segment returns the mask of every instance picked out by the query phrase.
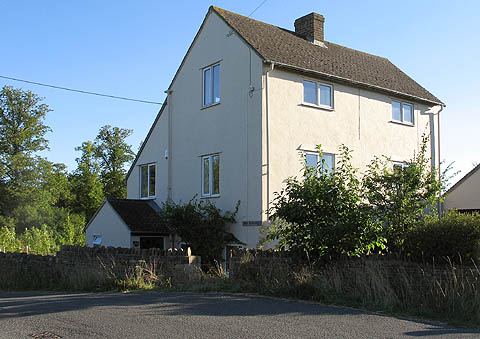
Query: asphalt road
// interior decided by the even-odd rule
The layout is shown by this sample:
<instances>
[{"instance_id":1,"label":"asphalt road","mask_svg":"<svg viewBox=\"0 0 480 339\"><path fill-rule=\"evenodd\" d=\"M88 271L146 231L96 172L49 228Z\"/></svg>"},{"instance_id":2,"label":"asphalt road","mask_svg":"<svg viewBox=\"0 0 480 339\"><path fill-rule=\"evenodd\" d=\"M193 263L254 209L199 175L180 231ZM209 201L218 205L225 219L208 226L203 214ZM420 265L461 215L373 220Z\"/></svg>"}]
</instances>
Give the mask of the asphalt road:
<instances>
[{"instance_id":1,"label":"asphalt road","mask_svg":"<svg viewBox=\"0 0 480 339\"><path fill-rule=\"evenodd\" d=\"M459 329L446 326L406 320L345 308L325 306L320 304L298 302L258 297L212 293L201 294L185 293L77 294L55 294L0 293L0 338L30 338L35 337L42 338L409 338L416 337L439 338L480 338L480 332L466 329Z\"/></svg>"}]
</instances>

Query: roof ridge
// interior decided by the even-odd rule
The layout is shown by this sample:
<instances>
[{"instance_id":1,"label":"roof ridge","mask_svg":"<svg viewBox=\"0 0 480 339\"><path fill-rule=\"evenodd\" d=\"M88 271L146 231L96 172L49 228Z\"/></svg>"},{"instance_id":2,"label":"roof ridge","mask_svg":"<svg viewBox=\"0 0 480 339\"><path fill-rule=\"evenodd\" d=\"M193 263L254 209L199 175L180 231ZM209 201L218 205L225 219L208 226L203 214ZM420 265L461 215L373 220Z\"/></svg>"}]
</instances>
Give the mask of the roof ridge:
<instances>
[{"instance_id":1,"label":"roof ridge","mask_svg":"<svg viewBox=\"0 0 480 339\"><path fill-rule=\"evenodd\" d=\"M222 15L220 12L222 11L227 13L230 14L241 17L248 20L257 22L261 24L267 25L281 30L287 30L294 33L294 32L289 30L272 24L262 21L245 16L241 14L226 10L218 7L212 6L212 7L215 11L221 15Z\"/></svg>"},{"instance_id":2,"label":"roof ridge","mask_svg":"<svg viewBox=\"0 0 480 339\"><path fill-rule=\"evenodd\" d=\"M327 48L317 47L292 31L287 29L241 15L215 6L211 6L209 12L213 11L255 51L264 61L277 63L285 67L310 72L315 72L350 82L354 85L377 89L395 95L401 95L414 101L431 105L445 105L443 102L393 64L388 58L344 46L324 40ZM396 78L401 74L401 80Z\"/></svg>"},{"instance_id":3,"label":"roof ridge","mask_svg":"<svg viewBox=\"0 0 480 339\"><path fill-rule=\"evenodd\" d=\"M322 47L309 42L309 41L297 35L295 31L290 30L290 29L278 26L265 22L255 19L224 9L214 6L210 6L218 12L219 11L223 11L228 13L231 14L242 17L249 20L255 21L262 24L274 27L283 31L287 33L289 33L302 40L308 42L312 45L317 47L322 48ZM352 48L335 43L330 41L324 40L323 42L342 48L361 53L370 56L386 60L388 60L388 58L377 55Z\"/></svg>"}]
</instances>

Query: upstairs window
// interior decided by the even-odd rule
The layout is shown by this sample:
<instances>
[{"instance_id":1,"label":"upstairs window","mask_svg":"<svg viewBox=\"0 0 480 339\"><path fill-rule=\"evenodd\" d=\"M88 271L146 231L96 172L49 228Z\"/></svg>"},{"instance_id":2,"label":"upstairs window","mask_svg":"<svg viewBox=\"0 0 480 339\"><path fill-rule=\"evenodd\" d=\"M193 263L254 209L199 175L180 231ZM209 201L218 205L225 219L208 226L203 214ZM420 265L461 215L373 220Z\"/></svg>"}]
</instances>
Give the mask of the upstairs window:
<instances>
[{"instance_id":1,"label":"upstairs window","mask_svg":"<svg viewBox=\"0 0 480 339\"><path fill-rule=\"evenodd\" d=\"M202 196L205 197L220 196L219 170L220 172L220 155L216 154L202 157Z\"/></svg>"},{"instance_id":2,"label":"upstairs window","mask_svg":"<svg viewBox=\"0 0 480 339\"><path fill-rule=\"evenodd\" d=\"M156 168L156 164L150 164L146 165L140 165L140 180L141 194L141 198L150 198L155 197L155 188Z\"/></svg>"},{"instance_id":3,"label":"upstairs window","mask_svg":"<svg viewBox=\"0 0 480 339\"><path fill-rule=\"evenodd\" d=\"M330 85L304 80L303 83L303 102L307 104L312 104L317 106L322 107L333 109L333 87Z\"/></svg>"},{"instance_id":4,"label":"upstairs window","mask_svg":"<svg viewBox=\"0 0 480 339\"><path fill-rule=\"evenodd\" d=\"M392 101L392 120L400 122L409 124L413 124L414 122L414 114L413 105L406 103L396 101Z\"/></svg>"},{"instance_id":5,"label":"upstairs window","mask_svg":"<svg viewBox=\"0 0 480 339\"><path fill-rule=\"evenodd\" d=\"M220 66L221 65L217 64L203 69L203 106L209 106L220 102Z\"/></svg>"},{"instance_id":6,"label":"upstairs window","mask_svg":"<svg viewBox=\"0 0 480 339\"><path fill-rule=\"evenodd\" d=\"M335 155L330 153L322 153L322 157L319 156L319 153L306 153L305 156L306 167L322 171L322 172L330 174L334 172L335 164Z\"/></svg>"}]
</instances>

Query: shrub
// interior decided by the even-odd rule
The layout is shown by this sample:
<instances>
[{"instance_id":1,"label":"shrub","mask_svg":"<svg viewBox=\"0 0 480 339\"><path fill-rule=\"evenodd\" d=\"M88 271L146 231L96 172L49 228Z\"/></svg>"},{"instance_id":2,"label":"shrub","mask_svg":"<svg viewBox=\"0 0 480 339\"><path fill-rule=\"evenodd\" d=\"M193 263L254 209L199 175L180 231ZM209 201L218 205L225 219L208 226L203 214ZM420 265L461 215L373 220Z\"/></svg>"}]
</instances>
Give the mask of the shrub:
<instances>
[{"instance_id":1,"label":"shrub","mask_svg":"<svg viewBox=\"0 0 480 339\"><path fill-rule=\"evenodd\" d=\"M377 218L383 221L386 230L387 244L390 250L397 251L401 249L407 233L416 227L418 221L422 219L426 211L436 211L439 193L446 178L444 173L441 180L438 180L436 169L431 167L430 160L427 154L428 137L424 136L420 151L413 158L400 168L396 168L388 157L376 158L371 162L363 179L363 191L364 199L373 207Z\"/></svg>"},{"instance_id":2,"label":"shrub","mask_svg":"<svg viewBox=\"0 0 480 339\"><path fill-rule=\"evenodd\" d=\"M234 212L228 211L224 213L209 201L197 201L195 198L184 204L178 204L170 200L164 203L161 210L160 215L166 224L173 228L175 233L190 247L195 255L201 256L202 260L202 266L214 266L216 262L223 261L223 250L228 243L242 243L227 231L227 224L235 222L235 216L238 210L239 201Z\"/></svg>"},{"instance_id":3,"label":"shrub","mask_svg":"<svg viewBox=\"0 0 480 339\"><path fill-rule=\"evenodd\" d=\"M12 219L8 218L4 218L2 222L0 219L0 252L15 252L20 249L20 245L16 235L15 228L14 224Z\"/></svg>"},{"instance_id":4,"label":"shrub","mask_svg":"<svg viewBox=\"0 0 480 339\"><path fill-rule=\"evenodd\" d=\"M474 259L477 262L480 257L480 214L462 214L455 211L451 211L441 218L430 217L418 223L418 227L410 231L407 235L404 245L403 251L414 260L437 261L447 258L456 262Z\"/></svg>"},{"instance_id":5,"label":"shrub","mask_svg":"<svg viewBox=\"0 0 480 339\"><path fill-rule=\"evenodd\" d=\"M29 253L35 254L46 255L54 255L59 248L55 240L53 232L50 228L45 225L42 225L41 228L33 227L27 230L20 236L20 240L23 245L25 251Z\"/></svg>"},{"instance_id":6,"label":"shrub","mask_svg":"<svg viewBox=\"0 0 480 339\"><path fill-rule=\"evenodd\" d=\"M265 241L273 241L278 240L278 247L301 256L308 255L310 259L345 256L358 256L369 253L379 247L383 247L384 240L381 235L382 225L370 216L371 209L363 203L360 194L360 182L356 175L357 169L353 168L350 162L351 158L350 152L344 144L340 148L341 157L334 173L322 170L323 164L319 164L318 169L304 168L304 178L291 178L287 179L285 188L277 194L272 204L272 217L274 221L267 231Z\"/></svg>"}]
</instances>

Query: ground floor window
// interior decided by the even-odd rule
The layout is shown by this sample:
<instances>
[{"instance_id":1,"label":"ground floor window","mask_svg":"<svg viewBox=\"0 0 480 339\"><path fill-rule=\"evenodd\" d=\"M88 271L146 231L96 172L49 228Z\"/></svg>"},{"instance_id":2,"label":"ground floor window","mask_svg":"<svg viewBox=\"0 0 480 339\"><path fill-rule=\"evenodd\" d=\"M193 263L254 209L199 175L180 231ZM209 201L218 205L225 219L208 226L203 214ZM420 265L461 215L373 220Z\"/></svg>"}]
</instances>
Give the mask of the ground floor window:
<instances>
[{"instance_id":1,"label":"ground floor window","mask_svg":"<svg viewBox=\"0 0 480 339\"><path fill-rule=\"evenodd\" d=\"M398 171L403 171L403 169L407 168L409 165L407 163L403 162L393 162L393 168L395 172Z\"/></svg>"},{"instance_id":2,"label":"ground floor window","mask_svg":"<svg viewBox=\"0 0 480 339\"><path fill-rule=\"evenodd\" d=\"M93 234L93 245L100 246L102 245L102 235L95 234L94 236Z\"/></svg>"},{"instance_id":3,"label":"ground floor window","mask_svg":"<svg viewBox=\"0 0 480 339\"><path fill-rule=\"evenodd\" d=\"M220 196L220 181L219 183L220 175L220 154L213 154L215 155L202 156L202 166L201 170L202 176L202 188L201 192L203 197Z\"/></svg>"},{"instance_id":4,"label":"ground floor window","mask_svg":"<svg viewBox=\"0 0 480 339\"><path fill-rule=\"evenodd\" d=\"M307 168L312 168L323 172L330 173L334 173L335 163L335 155L330 153L322 153L322 157L316 152L309 152L305 154L305 159Z\"/></svg>"}]
</instances>

